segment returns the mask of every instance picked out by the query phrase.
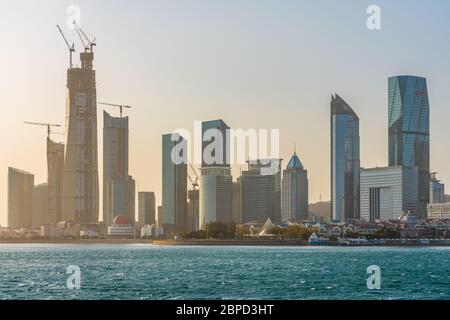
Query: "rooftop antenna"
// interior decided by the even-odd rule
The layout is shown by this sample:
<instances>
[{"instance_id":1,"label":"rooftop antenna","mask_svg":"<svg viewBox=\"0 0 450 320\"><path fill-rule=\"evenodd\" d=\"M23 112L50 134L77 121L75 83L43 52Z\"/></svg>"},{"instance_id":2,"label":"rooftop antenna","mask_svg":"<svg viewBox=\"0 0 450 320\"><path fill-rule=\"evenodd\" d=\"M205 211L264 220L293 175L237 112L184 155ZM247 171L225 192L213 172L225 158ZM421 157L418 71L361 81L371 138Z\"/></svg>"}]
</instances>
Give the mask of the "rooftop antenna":
<instances>
[{"instance_id":1,"label":"rooftop antenna","mask_svg":"<svg viewBox=\"0 0 450 320\"><path fill-rule=\"evenodd\" d=\"M59 25L57 25L57 27L65 42L69 50L70 58L70 68L71 70L73 66L72 59L73 52L75 52L74 43L72 43L72 47L69 43L66 37L61 29Z\"/></svg>"}]
</instances>

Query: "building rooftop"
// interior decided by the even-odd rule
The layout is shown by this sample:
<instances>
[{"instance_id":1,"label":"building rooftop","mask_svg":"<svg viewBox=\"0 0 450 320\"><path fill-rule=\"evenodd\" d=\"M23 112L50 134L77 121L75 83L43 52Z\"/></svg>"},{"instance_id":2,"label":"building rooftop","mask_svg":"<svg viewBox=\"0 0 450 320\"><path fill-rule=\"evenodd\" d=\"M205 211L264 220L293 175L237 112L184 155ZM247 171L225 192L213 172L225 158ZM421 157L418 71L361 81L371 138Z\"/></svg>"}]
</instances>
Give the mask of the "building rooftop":
<instances>
[{"instance_id":1,"label":"building rooftop","mask_svg":"<svg viewBox=\"0 0 450 320\"><path fill-rule=\"evenodd\" d=\"M303 165L296 153L295 151L289 162L286 168L287 169L303 169Z\"/></svg>"}]
</instances>

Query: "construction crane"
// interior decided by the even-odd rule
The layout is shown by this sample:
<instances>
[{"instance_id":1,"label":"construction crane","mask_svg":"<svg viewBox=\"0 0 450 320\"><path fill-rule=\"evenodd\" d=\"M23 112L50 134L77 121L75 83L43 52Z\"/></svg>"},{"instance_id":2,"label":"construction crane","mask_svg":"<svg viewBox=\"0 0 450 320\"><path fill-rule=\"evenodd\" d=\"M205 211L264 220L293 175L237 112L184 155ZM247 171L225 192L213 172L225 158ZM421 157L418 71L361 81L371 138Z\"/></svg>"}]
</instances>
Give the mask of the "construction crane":
<instances>
[{"instance_id":1,"label":"construction crane","mask_svg":"<svg viewBox=\"0 0 450 320\"><path fill-rule=\"evenodd\" d=\"M96 46L96 39L91 40L76 22L75 20L73 23L77 33L81 41L86 52L88 51L93 52L93 47ZM83 39L83 36L87 42L88 42L89 46L86 45Z\"/></svg>"},{"instance_id":2,"label":"construction crane","mask_svg":"<svg viewBox=\"0 0 450 320\"><path fill-rule=\"evenodd\" d=\"M74 23L75 29L82 44L85 52L89 51L89 47L87 46L86 45L80 32L74 20Z\"/></svg>"},{"instance_id":3,"label":"construction crane","mask_svg":"<svg viewBox=\"0 0 450 320\"><path fill-rule=\"evenodd\" d=\"M114 104L108 103L98 102L98 104L108 106L115 107L120 109L120 116L122 119L123 109L124 108L131 109L131 106L123 105Z\"/></svg>"},{"instance_id":4,"label":"construction crane","mask_svg":"<svg viewBox=\"0 0 450 320\"><path fill-rule=\"evenodd\" d=\"M195 175L195 179L194 181L188 173L188 177L192 185L193 190L197 190L199 186L198 179L199 181L199 176L196 170L192 164L193 163L189 163L189 165L191 169Z\"/></svg>"},{"instance_id":5,"label":"construction crane","mask_svg":"<svg viewBox=\"0 0 450 320\"><path fill-rule=\"evenodd\" d=\"M74 44L73 42L71 47L66 37L61 29L59 25L57 25L57 27L65 42L69 50L70 58L70 68L74 67L73 66L72 59L73 52L75 52L75 49Z\"/></svg>"},{"instance_id":6,"label":"construction crane","mask_svg":"<svg viewBox=\"0 0 450 320\"><path fill-rule=\"evenodd\" d=\"M40 126L46 126L47 128L48 139L49 137L50 139L51 129L53 127L60 127L62 126L58 124L42 123L31 122L25 121L24 123L26 124ZM61 133L56 133L59 134Z\"/></svg>"},{"instance_id":7,"label":"construction crane","mask_svg":"<svg viewBox=\"0 0 450 320\"><path fill-rule=\"evenodd\" d=\"M188 173L188 177L192 185L193 190L197 190L199 186L198 181L198 177L196 177L195 181L193 180L189 174Z\"/></svg>"}]
</instances>

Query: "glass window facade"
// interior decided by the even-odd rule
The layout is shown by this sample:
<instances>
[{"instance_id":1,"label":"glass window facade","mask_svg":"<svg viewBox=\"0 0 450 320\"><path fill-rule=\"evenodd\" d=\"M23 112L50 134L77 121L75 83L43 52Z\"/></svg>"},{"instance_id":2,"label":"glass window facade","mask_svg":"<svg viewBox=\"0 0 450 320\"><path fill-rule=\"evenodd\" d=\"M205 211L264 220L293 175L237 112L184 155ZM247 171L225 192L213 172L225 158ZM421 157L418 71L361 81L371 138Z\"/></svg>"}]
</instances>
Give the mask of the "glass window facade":
<instances>
[{"instance_id":1,"label":"glass window facade","mask_svg":"<svg viewBox=\"0 0 450 320\"><path fill-rule=\"evenodd\" d=\"M395 166L418 167L419 173L419 215L426 216L426 207L429 202L430 164L429 131L429 103L426 79L421 77L411 76L396 76L389 78L388 83L389 133L389 166Z\"/></svg>"},{"instance_id":2,"label":"glass window facade","mask_svg":"<svg viewBox=\"0 0 450 320\"><path fill-rule=\"evenodd\" d=\"M359 123L359 118L349 105L340 96L336 95L332 96L331 107L331 201L332 220L336 220L343 221L351 219L358 219L360 216L360 146Z\"/></svg>"}]
</instances>

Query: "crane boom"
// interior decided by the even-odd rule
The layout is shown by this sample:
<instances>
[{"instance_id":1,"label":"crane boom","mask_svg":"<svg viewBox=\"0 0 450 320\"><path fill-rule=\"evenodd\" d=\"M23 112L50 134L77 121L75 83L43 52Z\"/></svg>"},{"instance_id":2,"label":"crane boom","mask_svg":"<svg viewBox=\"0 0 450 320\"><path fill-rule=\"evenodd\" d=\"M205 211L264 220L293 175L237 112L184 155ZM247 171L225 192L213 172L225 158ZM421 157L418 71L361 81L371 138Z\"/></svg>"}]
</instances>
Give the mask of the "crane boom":
<instances>
[{"instance_id":1,"label":"crane boom","mask_svg":"<svg viewBox=\"0 0 450 320\"><path fill-rule=\"evenodd\" d=\"M102 102L98 102L98 104L108 106L115 107L120 109L120 117L122 117L123 112L123 108L131 109L131 106L126 105L122 105L109 103Z\"/></svg>"},{"instance_id":2,"label":"crane boom","mask_svg":"<svg viewBox=\"0 0 450 320\"><path fill-rule=\"evenodd\" d=\"M88 45L87 47L86 45L81 34L80 33L80 32L75 21L74 20L75 29L82 44L85 51L86 53L89 49Z\"/></svg>"},{"instance_id":3,"label":"crane boom","mask_svg":"<svg viewBox=\"0 0 450 320\"><path fill-rule=\"evenodd\" d=\"M72 62L72 58L73 52L75 52L74 44L73 42L71 47L67 39L59 25L57 25L57 27L67 46L69 50L70 58L70 68L74 67L73 66Z\"/></svg>"},{"instance_id":4,"label":"crane boom","mask_svg":"<svg viewBox=\"0 0 450 320\"><path fill-rule=\"evenodd\" d=\"M197 178L199 177L199 175L197 171L193 165L191 164L193 163L189 163L189 165L191 169L194 173Z\"/></svg>"},{"instance_id":5,"label":"crane boom","mask_svg":"<svg viewBox=\"0 0 450 320\"><path fill-rule=\"evenodd\" d=\"M75 28L86 51L89 50L91 51L89 52L93 52L93 47L96 46L95 38L92 40L88 37L81 27L79 27L75 20L73 23L74 23ZM89 44L89 47L87 47L82 39L81 34Z\"/></svg>"},{"instance_id":6,"label":"crane boom","mask_svg":"<svg viewBox=\"0 0 450 320\"><path fill-rule=\"evenodd\" d=\"M57 124L45 123L41 123L25 121L24 123L26 124L40 126L46 126L47 128L48 137L50 138L51 131L51 127L61 127L61 125Z\"/></svg>"},{"instance_id":7,"label":"crane boom","mask_svg":"<svg viewBox=\"0 0 450 320\"><path fill-rule=\"evenodd\" d=\"M199 185L198 182L198 177L196 177L195 181L193 180L189 174L188 175L187 174L188 178L190 181L192 185L193 190L197 190Z\"/></svg>"},{"instance_id":8,"label":"crane boom","mask_svg":"<svg viewBox=\"0 0 450 320\"><path fill-rule=\"evenodd\" d=\"M188 177L192 185L194 191L195 190L199 187L198 179L199 181L199 176L195 168L192 164L193 163L189 163L189 165L191 169L195 175L195 181L193 180L189 174L188 173Z\"/></svg>"}]
</instances>

